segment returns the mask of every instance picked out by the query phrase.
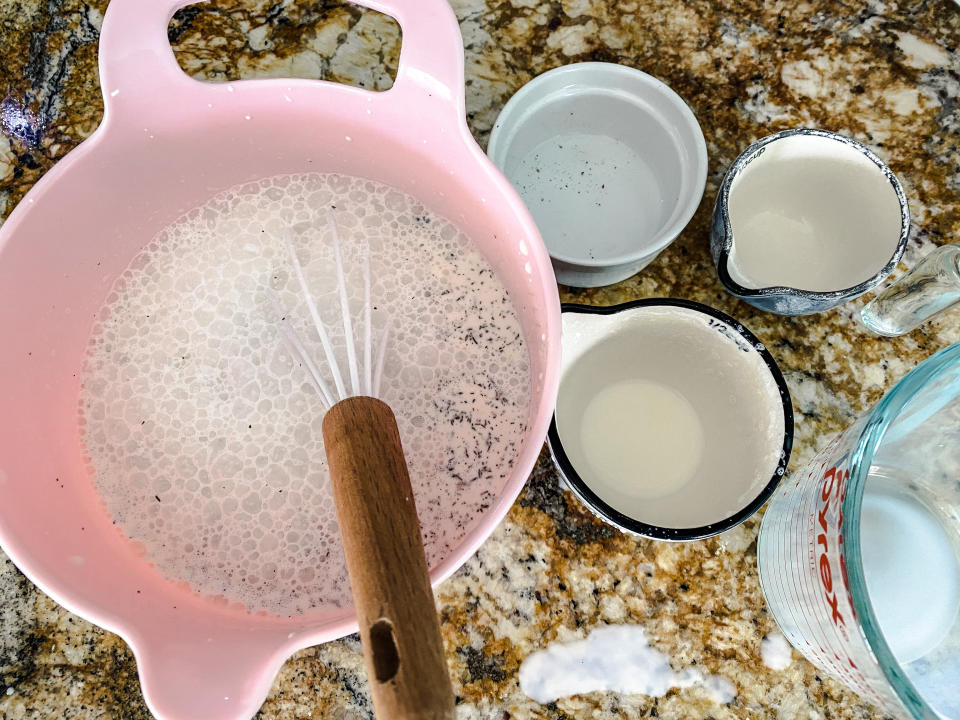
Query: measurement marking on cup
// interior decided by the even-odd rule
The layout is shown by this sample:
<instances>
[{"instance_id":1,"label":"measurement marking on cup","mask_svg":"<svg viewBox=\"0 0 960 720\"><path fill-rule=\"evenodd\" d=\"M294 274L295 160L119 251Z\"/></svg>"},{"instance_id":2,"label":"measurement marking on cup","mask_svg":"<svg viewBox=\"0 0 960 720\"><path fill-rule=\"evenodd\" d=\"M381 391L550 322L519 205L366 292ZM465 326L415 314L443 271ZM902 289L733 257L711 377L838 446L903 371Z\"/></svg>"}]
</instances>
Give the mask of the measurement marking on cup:
<instances>
[{"instance_id":1,"label":"measurement marking on cup","mask_svg":"<svg viewBox=\"0 0 960 720\"><path fill-rule=\"evenodd\" d=\"M779 544L782 555L780 564L783 576L782 591L785 597L789 596L788 588L792 586L805 598L809 593L809 588L802 582L798 585L790 581L797 576L800 568L795 566L793 555L790 551L802 531L802 520L803 516L798 510L785 516L784 521L784 528L788 542ZM807 626L808 636L817 637L808 617L802 612L798 610L800 620L794 614L792 603L785 602L785 606L789 608L790 613L793 617L798 636L803 636L800 632L801 624L800 619ZM801 581L806 581L805 574L800 572Z\"/></svg>"},{"instance_id":2,"label":"measurement marking on cup","mask_svg":"<svg viewBox=\"0 0 960 720\"><path fill-rule=\"evenodd\" d=\"M825 593L817 552L820 546L825 546L828 554L831 546L828 542L804 542L804 538L816 538L818 524L821 519L825 522L828 511L817 511L816 494L809 494L791 516L791 531L789 535L795 547L807 546L806 559L807 572L798 572L799 578L793 577L794 589L800 594L805 606L816 607L821 598L827 597L827 607L833 607ZM805 613L804 620L810 635L817 641L816 654L822 657L837 676L848 677L851 673L836 650L846 640L845 628L834 623L824 625L818 613ZM814 473L809 473L805 482L813 484L818 494L822 493L819 480ZM816 575L821 583L818 588L811 584L811 574ZM806 638L796 638L803 640L812 651L815 646ZM789 550L789 542L786 547L780 546L784 550ZM827 529L831 529L833 522L827 524ZM819 469L821 473L826 464ZM834 491L832 487L827 495Z\"/></svg>"},{"instance_id":3,"label":"measurement marking on cup","mask_svg":"<svg viewBox=\"0 0 960 720\"><path fill-rule=\"evenodd\" d=\"M805 497L803 502L791 516L792 526L792 535L791 542L784 548L790 555L792 561L791 547L802 547L802 538L813 536L814 516L812 507L809 507L809 498ZM799 576L800 581L799 588L803 603L801 607L811 607L817 596L815 589L810 582L809 573L804 572L800 564L796 564L788 581ZM820 633L813 625L810 615L801 611L801 615L806 623L809 637L820 643L825 642L825 634L818 618L814 618L817 622ZM813 567L815 555L815 548L808 548L807 562ZM809 640L805 640L808 647L814 647ZM820 650L824 650L821 643Z\"/></svg>"},{"instance_id":4,"label":"measurement marking on cup","mask_svg":"<svg viewBox=\"0 0 960 720\"><path fill-rule=\"evenodd\" d=\"M843 503L849 478L849 469L843 469L842 465L846 460L846 456L836 465L823 474L820 500L823 504L817 515L821 531L817 538L817 544L823 546L823 550L819 557L819 577L826 601L831 611L831 621L837 630L843 635L843 639L848 641L846 623L839 607L840 602L839 593L834 587L834 574L829 555L830 546L827 533L833 531L836 535L836 544L832 552L838 558L840 572L836 582L843 582L843 589L850 598L845 565L842 554L843 548L842 524L843 520ZM828 527L827 516L831 507L831 495L835 503L836 510L832 514L836 516L835 528ZM834 650L834 657L841 662L845 659L852 669L859 669L850 657L843 658Z\"/></svg>"},{"instance_id":5,"label":"measurement marking on cup","mask_svg":"<svg viewBox=\"0 0 960 720\"><path fill-rule=\"evenodd\" d=\"M818 559L817 553L818 547L816 530L818 518L815 495L808 495L805 499L804 516L807 520L806 537L815 539L808 552L809 567L814 576L819 576ZM825 645L831 645L830 634L836 638L836 631L828 632L829 627L825 627L818 616L817 623L820 630L819 639L821 643L819 650L823 653L829 652ZM820 588L811 581L810 573L804 573L803 576L808 588L810 603L816 602L821 596ZM813 480L813 474L808 475L808 480ZM814 482L815 486L820 483Z\"/></svg>"},{"instance_id":6,"label":"measurement marking on cup","mask_svg":"<svg viewBox=\"0 0 960 720\"><path fill-rule=\"evenodd\" d=\"M789 603L790 589L799 590L802 595L806 595L805 589L802 584L798 586L790 581L796 574L796 570L790 550L793 540L797 533L796 529L802 516L797 512L790 512L782 516L780 533L777 534L781 539L778 545L779 557L778 567L780 572L780 590L784 600L784 606L787 607L793 621L792 634L800 637L801 621L807 625L808 632L812 631L808 618L803 613L795 614L793 604Z\"/></svg>"},{"instance_id":7,"label":"measurement marking on cup","mask_svg":"<svg viewBox=\"0 0 960 720\"><path fill-rule=\"evenodd\" d=\"M792 540L784 549L793 561L794 555L790 549L794 547L802 547L802 538L813 536L813 530L815 521L813 510L809 498L805 497L803 504L795 510L791 517L792 525ZM797 586L800 592L802 602L800 607L813 607L818 595L816 588L812 585L809 573L806 572L801 560L797 562L792 562L792 571L788 579L788 584ZM824 629L818 618L798 609L807 627L806 643L812 652L813 645L808 638L812 638L819 644L820 650L824 650L823 643L827 642ZM815 555L811 549L808 553L807 561L813 568ZM801 627L798 622L797 628Z\"/></svg>"},{"instance_id":8,"label":"measurement marking on cup","mask_svg":"<svg viewBox=\"0 0 960 720\"><path fill-rule=\"evenodd\" d=\"M823 476L824 480L828 474L831 478L830 491L826 490L826 482L818 494L823 502L823 494L827 495L826 503L820 511L817 510L817 494L813 494L808 511L810 517L815 518L823 531L820 535L816 535L816 526L810 536L817 538L815 547L823 545L825 550L819 557L819 562L811 567L820 582L820 588L823 592L814 597L823 597L833 612L837 609L830 602L830 593L832 589L832 571L829 558L830 547L825 537L825 533L831 530L832 526L826 524L826 515L829 510L829 497L834 488L833 480L836 475L836 468L832 468L832 476L829 472ZM843 663L843 659L837 652L838 646L841 650L849 640L845 625L839 624L833 616L830 623L825 629L819 617L818 623L823 631L822 638L827 647L821 647L821 652L826 655L825 659L839 676L844 677L849 674ZM829 590L825 578L831 580ZM847 659L855 669L856 667L848 657ZM839 548L832 550L835 554L839 552ZM830 635L832 635L835 642L831 642ZM840 527L839 521L836 528Z\"/></svg>"},{"instance_id":9,"label":"measurement marking on cup","mask_svg":"<svg viewBox=\"0 0 960 720\"><path fill-rule=\"evenodd\" d=\"M834 643L824 632L824 639L829 648L821 648L823 659L838 677L857 689L863 694L883 702L867 681L866 677L845 649L851 641L844 616L840 611L839 591L834 591L835 583L843 583L853 619L857 619L852 603L842 551L843 547L842 525L843 521L842 504L845 498L849 479L849 469L844 467L849 456L845 455L834 466L824 471L825 463L820 468L821 477L815 481L819 491L812 495L812 511L816 511L817 522L821 531L817 536L815 547L823 546L823 551L816 566L812 567L820 583L820 588L830 610L830 622ZM834 568L830 560L831 553L838 558L839 579L835 578ZM835 545L830 546L828 534L836 534ZM831 513L831 498L835 509Z\"/></svg>"},{"instance_id":10,"label":"measurement marking on cup","mask_svg":"<svg viewBox=\"0 0 960 720\"><path fill-rule=\"evenodd\" d=\"M804 537L809 537L813 535L814 518L812 508L803 505L794 516L796 531L795 529L793 543L800 543ZM815 601L816 595L815 589L810 582L809 573L803 572L799 566L794 569L795 575L799 574L803 584L803 593L804 607L809 607ZM819 642L823 641L823 633L816 632L807 613L803 613L811 637ZM815 545L808 553L808 561L812 567L815 560ZM809 504L809 499L805 497L804 502Z\"/></svg>"}]
</instances>

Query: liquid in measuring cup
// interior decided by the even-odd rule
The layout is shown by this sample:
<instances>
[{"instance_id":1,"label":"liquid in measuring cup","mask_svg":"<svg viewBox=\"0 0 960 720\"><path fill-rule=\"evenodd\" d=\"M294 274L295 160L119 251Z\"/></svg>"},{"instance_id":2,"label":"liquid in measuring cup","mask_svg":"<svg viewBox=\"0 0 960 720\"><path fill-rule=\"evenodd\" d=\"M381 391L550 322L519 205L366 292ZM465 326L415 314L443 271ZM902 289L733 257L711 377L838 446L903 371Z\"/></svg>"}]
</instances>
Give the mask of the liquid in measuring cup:
<instances>
[{"instance_id":1,"label":"liquid in measuring cup","mask_svg":"<svg viewBox=\"0 0 960 720\"><path fill-rule=\"evenodd\" d=\"M894 471L872 468L861 506L861 557L870 600L886 642L899 662L904 665L919 660L935 650L948 636L960 610L960 569L958 540L933 508L918 498L915 492L908 493L903 490L909 481Z\"/></svg>"}]
</instances>

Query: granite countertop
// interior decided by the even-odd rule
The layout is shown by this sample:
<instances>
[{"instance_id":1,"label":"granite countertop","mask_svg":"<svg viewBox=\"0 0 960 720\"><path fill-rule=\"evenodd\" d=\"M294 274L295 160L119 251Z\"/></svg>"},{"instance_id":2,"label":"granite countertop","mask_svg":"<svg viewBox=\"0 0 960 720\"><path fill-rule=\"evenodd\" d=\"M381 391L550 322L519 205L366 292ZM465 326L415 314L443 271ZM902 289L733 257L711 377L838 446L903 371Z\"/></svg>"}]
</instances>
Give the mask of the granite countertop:
<instances>
[{"instance_id":1,"label":"granite countertop","mask_svg":"<svg viewBox=\"0 0 960 720\"><path fill-rule=\"evenodd\" d=\"M708 252L708 217L722 172L748 143L768 133L795 126L823 127L851 135L873 148L902 179L914 222L901 271L934 246L960 237L960 9L948 0L688 0L454 0L466 47L467 112L470 126L482 146L502 104L524 83L544 70L575 61L598 60L630 64L662 79L686 99L703 125L710 160L706 193L696 216L681 237L641 274L612 287L586 291L560 288L563 301L606 304L650 296L676 296L708 303L740 319L767 343L785 373L797 418L792 469L798 468L921 359L960 339L960 314L949 314L900 340L869 336L855 318L866 297L820 315L790 319L760 312L724 293L715 276ZM560 488L549 460L543 457L508 517L474 557L436 592L461 718L844 718L870 718L880 714L794 653L786 669L771 670L761 660L761 639L778 631L762 599L756 568L757 517L713 540L674 545L628 537L598 522ZM95 129L103 112L94 60L104 0L0 0L0 129L0 214L4 217L42 174ZM168 32L183 67L197 77L219 80L264 76L322 77L378 88L389 87L399 54L399 30L391 20L348 6L316 1L219 0L179 12ZM0 718L149 718L137 682L134 658L122 641L63 610L41 593L0 552ZM729 704L716 704L702 687L671 690L661 698L595 693L541 706L525 698L516 679L521 660L553 640L579 638L603 622L640 624L653 647L668 655L675 670L695 666L732 680L737 694ZM300 652L285 664L261 712L261 718L370 718L358 640L349 638Z\"/></svg>"}]
</instances>

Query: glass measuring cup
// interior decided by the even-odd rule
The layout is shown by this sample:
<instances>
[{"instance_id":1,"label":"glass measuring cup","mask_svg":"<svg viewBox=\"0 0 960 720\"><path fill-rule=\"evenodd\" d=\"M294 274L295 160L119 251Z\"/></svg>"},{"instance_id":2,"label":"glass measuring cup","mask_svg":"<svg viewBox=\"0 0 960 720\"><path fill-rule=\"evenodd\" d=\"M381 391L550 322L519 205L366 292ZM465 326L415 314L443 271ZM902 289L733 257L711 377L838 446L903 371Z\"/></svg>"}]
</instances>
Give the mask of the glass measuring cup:
<instances>
[{"instance_id":1,"label":"glass measuring cup","mask_svg":"<svg viewBox=\"0 0 960 720\"><path fill-rule=\"evenodd\" d=\"M861 310L861 319L866 327L877 334L888 336L898 336L911 331L936 315L960 304L960 242L936 248L896 281L882 291Z\"/></svg>"},{"instance_id":2,"label":"glass measuring cup","mask_svg":"<svg viewBox=\"0 0 960 720\"><path fill-rule=\"evenodd\" d=\"M814 664L897 717L960 719L960 431L960 343L933 355L902 379L870 412L866 413L777 489L762 521L758 545L758 562L762 588L771 612L790 642Z\"/></svg>"}]
</instances>

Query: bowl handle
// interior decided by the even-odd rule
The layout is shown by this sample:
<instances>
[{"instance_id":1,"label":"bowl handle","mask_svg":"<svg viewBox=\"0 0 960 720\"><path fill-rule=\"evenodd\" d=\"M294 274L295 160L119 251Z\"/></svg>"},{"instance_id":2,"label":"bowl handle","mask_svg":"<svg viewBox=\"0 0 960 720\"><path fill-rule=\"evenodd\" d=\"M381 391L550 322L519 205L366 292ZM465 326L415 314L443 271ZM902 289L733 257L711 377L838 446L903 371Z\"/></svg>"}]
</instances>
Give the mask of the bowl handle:
<instances>
[{"instance_id":1,"label":"bowl handle","mask_svg":"<svg viewBox=\"0 0 960 720\"><path fill-rule=\"evenodd\" d=\"M393 17L402 28L401 49L395 87L398 96L409 96L418 102L431 101L451 107L465 125L464 74L464 50L458 21L448 0L355 0L359 4Z\"/></svg>"},{"instance_id":2,"label":"bowl handle","mask_svg":"<svg viewBox=\"0 0 960 720\"><path fill-rule=\"evenodd\" d=\"M167 108L176 101L178 90L195 89L198 82L184 73L177 62L167 37L167 27L175 12L182 7L206 0L111 0L104 17L100 36L98 62L106 119L114 112L136 111L141 117L149 118L151 108ZM412 102L422 109L425 104L452 110L465 125L465 112L462 41L456 17L447 0L355 0L358 4L393 17L401 27L402 43L397 76L393 88L383 93L359 90L385 96L384 100L404 105Z\"/></svg>"}]
</instances>

